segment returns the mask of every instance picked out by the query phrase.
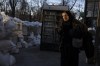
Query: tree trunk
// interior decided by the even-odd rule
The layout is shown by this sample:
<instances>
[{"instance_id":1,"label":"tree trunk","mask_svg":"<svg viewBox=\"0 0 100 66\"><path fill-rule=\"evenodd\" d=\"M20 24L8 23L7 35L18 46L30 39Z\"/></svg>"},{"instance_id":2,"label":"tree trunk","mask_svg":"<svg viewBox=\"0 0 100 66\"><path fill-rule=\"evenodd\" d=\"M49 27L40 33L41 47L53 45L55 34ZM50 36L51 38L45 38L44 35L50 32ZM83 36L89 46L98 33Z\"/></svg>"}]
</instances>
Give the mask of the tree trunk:
<instances>
[{"instance_id":1,"label":"tree trunk","mask_svg":"<svg viewBox=\"0 0 100 66\"><path fill-rule=\"evenodd\" d=\"M11 16L14 17L15 17L15 7L12 8L12 12Z\"/></svg>"}]
</instances>

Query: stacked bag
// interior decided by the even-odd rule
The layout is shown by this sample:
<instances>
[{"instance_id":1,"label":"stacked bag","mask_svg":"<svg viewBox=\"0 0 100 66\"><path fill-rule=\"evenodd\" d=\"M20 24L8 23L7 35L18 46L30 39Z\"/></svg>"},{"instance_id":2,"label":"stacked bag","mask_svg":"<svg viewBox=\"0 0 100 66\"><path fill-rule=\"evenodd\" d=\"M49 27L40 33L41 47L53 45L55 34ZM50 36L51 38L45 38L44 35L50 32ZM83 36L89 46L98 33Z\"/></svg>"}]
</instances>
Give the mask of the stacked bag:
<instances>
[{"instance_id":1,"label":"stacked bag","mask_svg":"<svg viewBox=\"0 0 100 66\"><path fill-rule=\"evenodd\" d=\"M12 35L8 32L7 31L5 27L5 23L3 22L3 18L0 14L0 66L11 66L15 64L15 60L16 61L14 56L9 54L11 53L9 52L18 52L19 51L15 45L10 39L10 36L8 35Z\"/></svg>"}]
</instances>

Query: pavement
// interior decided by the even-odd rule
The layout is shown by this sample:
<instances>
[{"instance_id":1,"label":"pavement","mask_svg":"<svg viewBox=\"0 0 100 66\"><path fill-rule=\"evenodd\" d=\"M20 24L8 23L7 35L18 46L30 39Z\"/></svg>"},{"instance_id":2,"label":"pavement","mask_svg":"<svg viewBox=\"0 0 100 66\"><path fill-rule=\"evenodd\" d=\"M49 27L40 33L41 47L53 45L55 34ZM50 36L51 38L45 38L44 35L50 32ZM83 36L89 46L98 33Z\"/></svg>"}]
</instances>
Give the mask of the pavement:
<instances>
[{"instance_id":1,"label":"pavement","mask_svg":"<svg viewBox=\"0 0 100 66\"><path fill-rule=\"evenodd\" d=\"M16 65L14 66L60 66L60 52L46 51L40 51L39 47L38 46L34 46L29 48L24 48L20 49L20 50L19 54L14 54L14 55L16 59ZM92 65L85 63L85 59L86 57L84 51L82 51L80 52L79 61L79 66L95 66L91 64Z\"/></svg>"}]
</instances>

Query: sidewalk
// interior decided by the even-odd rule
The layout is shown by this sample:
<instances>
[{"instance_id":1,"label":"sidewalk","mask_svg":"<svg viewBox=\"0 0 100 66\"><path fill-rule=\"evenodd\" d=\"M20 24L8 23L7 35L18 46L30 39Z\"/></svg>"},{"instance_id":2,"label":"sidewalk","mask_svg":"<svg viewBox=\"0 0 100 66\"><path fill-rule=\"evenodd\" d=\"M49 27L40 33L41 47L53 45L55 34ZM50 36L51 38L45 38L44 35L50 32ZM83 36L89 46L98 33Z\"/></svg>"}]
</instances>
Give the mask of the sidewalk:
<instances>
[{"instance_id":1,"label":"sidewalk","mask_svg":"<svg viewBox=\"0 0 100 66\"><path fill-rule=\"evenodd\" d=\"M60 53L58 52L45 51L41 51L40 52L39 47L34 47L26 49L21 49L20 53L18 54L13 55L16 57L16 65L14 66L60 66ZM83 51L80 53L80 55L79 66L95 66L93 65L89 65L85 63L85 55Z\"/></svg>"}]
</instances>

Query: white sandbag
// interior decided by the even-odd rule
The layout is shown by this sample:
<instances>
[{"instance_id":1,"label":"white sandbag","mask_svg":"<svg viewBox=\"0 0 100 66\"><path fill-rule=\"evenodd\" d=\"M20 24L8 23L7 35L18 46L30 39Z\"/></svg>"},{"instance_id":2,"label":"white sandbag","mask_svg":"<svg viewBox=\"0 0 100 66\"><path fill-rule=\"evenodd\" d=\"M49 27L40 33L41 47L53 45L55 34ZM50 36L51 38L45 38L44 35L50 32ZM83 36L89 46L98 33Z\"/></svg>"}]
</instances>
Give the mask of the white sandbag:
<instances>
[{"instance_id":1,"label":"white sandbag","mask_svg":"<svg viewBox=\"0 0 100 66\"><path fill-rule=\"evenodd\" d=\"M13 53L19 53L19 49L16 45L16 44L13 43L15 42L11 42L11 45L12 47L10 52Z\"/></svg>"},{"instance_id":2,"label":"white sandbag","mask_svg":"<svg viewBox=\"0 0 100 66\"><path fill-rule=\"evenodd\" d=\"M2 18L3 16L3 21L4 23L10 19L10 17L3 12L1 12Z\"/></svg>"},{"instance_id":3,"label":"white sandbag","mask_svg":"<svg viewBox=\"0 0 100 66\"><path fill-rule=\"evenodd\" d=\"M33 39L34 35L34 34L35 33L31 32L29 37L27 38Z\"/></svg>"},{"instance_id":4,"label":"white sandbag","mask_svg":"<svg viewBox=\"0 0 100 66\"><path fill-rule=\"evenodd\" d=\"M0 33L0 37L1 35L0 39L8 38L12 36L14 34L13 31L14 30L16 25L15 24L12 20L13 19L8 19L8 21L4 22L1 21L0 24L0 31L1 29ZM3 17L3 19L4 19L4 18Z\"/></svg>"},{"instance_id":5,"label":"white sandbag","mask_svg":"<svg viewBox=\"0 0 100 66\"><path fill-rule=\"evenodd\" d=\"M11 66L15 64L16 60L14 56L13 56L8 53L4 54L1 52L0 53L0 66Z\"/></svg>"},{"instance_id":6,"label":"white sandbag","mask_svg":"<svg viewBox=\"0 0 100 66\"><path fill-rule=\"evenodd\" d=\"M10 66L11 66L15 65L16 61L15 57L12 55L10 55Z\"/></svg>"},{"instance_id":7,"label":"white sandbag","mask_svg":"<svg viewBox=\"0 0 100 66\"><path fill-rule=\"evenodd\" d=\"M5 37L5 33L3 21L2 22L3 18L0 14L0 39L3 39Z\"/></svg>"},{"instance_id":8,"label":"white sandbag","mask_svg":"<svg viewBox=\"0 0 100 66\"><path fill-rule=\"evenodd\" d=\"M23 21L18 18L14 17L14 21L16 22L20 22L21 23Z\"/></svg>"},{"instance_id":9,"label":"white sandbag","mask_svg":"<svg viewBox=\"0 0 100 66\"><path fill-rule=\"evenodd\" d=\"M37 21L35 22L31 22L32 24L30 25L34 26L38 26L36 27L42 26L42 23Z\"/></svg>"},{"instance_id":10,"label":"white sandbag","mask_svg":"<svg viewBox=\"0 0 100 66\"><path fill-rule=\"evenodd\" d=\"M11 49L14 47L16 47L11 40L0 40L0 51L4 52L8 52L13 50Z\"/></svg>"},{"instance_id":11,"label":"white sandbag","mask_svg":"<svg viewBox=\"0 0 100 66\"><path fill-rule=\"evenodd\" d=\"M19 53L19 49L16 45L16 47L13 47L11 51L11 53Z\"/></svg>"},{"instance_id":12,"label":"white sandbag","mask_svg":"<svg viewBox=\"0 0 100 66\"><path fill-rule=\"evenodd\" d=\"M24 42L24 39L20 39L21 43L23 47L28 48L28 44L25 40Z\"/></svg>"},{"instance_id":13,"label":"white sandbag","mask_svg":"<svg viewBox=\"0 0 100 66\"><path fill-rule=\"evenodd\" d=\"M3 26L3 18L0 14L0 26Z\"/></svg>"},{"instance_id":14,"label":"white sandbag","mask_svg":"<svg viewBox=\"0 0 100 66\"><path fill-rule=\"evenodd\" d=\"M22 48L21 42L17 42L16 46L19 48Z\"/></svg>"},{"instance_id":15,"label":"white sandbag","mask_svg":"<svg viewBox=\"0 0 100 66\"><path fill-rule=\"evenodd\" d=\"M34 45L34 39L30 38L27 40L29 40L28 45L30 47Z\"/></svg>"},{"instance_id":16,"label":"white sandbag","mask_svg":"<svg viewBox=\"0 0 100 66\"><path fill-rule=\"evenodd\" d=\"M34 46L33 45L30 41L28 44L28 47Z\"/></svg>"},{"instance_id":17,"label":"white sandbag","mask_svg":"<svg viewBox=\"0 0 100 66\"><path fill-rule=\"evenodd\" d=\"M0 26L0 39L2 39L6 37L6 35L5 30L3 26Z\"/></svg>"},{"instance_id":18,"label":"white sandbag","mask_svg":"<svg viewBox=\"0 0 100 66\"><path fill-rule=\"evenodd\" d=\"M22 47L28 48L28 45L26 41L24 41L24 37L22 32L21 30L18 34L20 45L21 43Z\"/></svg>"},{"instance_id":19,"label":"white sandbag","mask_svg":"<svg viewBox=\"0 0 100 66\"><path fill-rule=\"evenodd\" d=\"M7 40L0 40L0 51L5 51L3 52L7 51L6 52L10 51L12 46L11 45L11 41Z\"/></svg>"},{"instance_id":20,"label":"white sandbag","mask_svg":"<svg viewBox=\"0 0 100 66\"><path fill-rule=\"evenodd\" d=\"M36 46L40 45L41 37L39 34L36 36L34 36L34 45L38 45Z\"/></svg>"},{"instance_id":21,"label":"white sandbag","mask_svg":"<svg viewBox=\"0 0 100 66\"><path fill-rule=\"evenodd\" d=\"M28 42L29 46L33 46L34 42L34 34L35 33L31 32L29 37L28 38L29 44Z\"/></svg>"},{"instance_id":22,"label":"white sandbag","mask_svg":"<svg viewBox=\"0 0 100 66\"><path fill-rule=\"evenodd\" d=\"M18 34L16 34L16 30L22 30L22 23L17 23L15 19L11 17L9 18L9 20L5 22L5 26L4 26L7 33L7 35L13 36ZM18 24L21 24L21 26L19 27ZM20 28L20 29L19 29Z\"/></svg>"},{"instance_id":23,"label":"white sandbag","mask_svg":"<svg viewBox=\"0 0 100 66\"><path fill-rule=\"evenodd\" d=\"M14 21L13 22L13 18L10 19L6 22L4 26L6 31L6 35L11 37L12 36L17 35L13 32L16 30L16 25Z\"/></svg>"},{"instance_id":24,"label":"white sandbag","mask_svg":"<svg viewBox=\"0 0 100 66\"><path fill-rule=\"evenodd\" d=\"M5 28L8 30L15 30L16 26L16 24L13 20L12 22L12 19L8 20L5 24Z\"/></svg>"}]
</instances>

